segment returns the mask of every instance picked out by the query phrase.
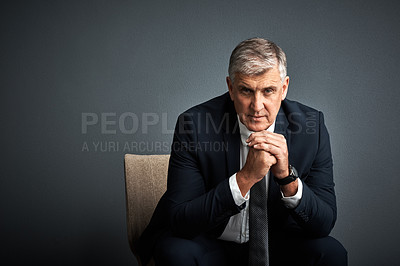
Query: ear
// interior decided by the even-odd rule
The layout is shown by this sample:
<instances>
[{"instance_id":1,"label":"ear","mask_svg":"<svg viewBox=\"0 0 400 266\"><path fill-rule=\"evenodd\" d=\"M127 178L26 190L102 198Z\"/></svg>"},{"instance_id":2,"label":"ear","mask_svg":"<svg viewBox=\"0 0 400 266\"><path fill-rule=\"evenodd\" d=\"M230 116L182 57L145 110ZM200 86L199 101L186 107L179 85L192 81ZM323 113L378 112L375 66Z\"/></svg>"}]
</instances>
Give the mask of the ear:
<instances>
[{"instance_id":1,"label":"ear","mask_svg":"<svg viewBox=\"0 0 400 266\"><path fill-rule=\"evenodd\" d=\"M288 91L289 83L289 76L286 76L283 83L282 90L282 96L281 100L283 101L286 97Z\"/></svg>"},{"instance_id":2,"label":"ear","mask_svg":"<svg viewBox=\"0 0 400 266\"><path fill-rule=\"evenodd\" d=\"M227 84L231 100L233 101L233 84L228 75L226 78L226 80Z\"/></svg>"}]
</instances>

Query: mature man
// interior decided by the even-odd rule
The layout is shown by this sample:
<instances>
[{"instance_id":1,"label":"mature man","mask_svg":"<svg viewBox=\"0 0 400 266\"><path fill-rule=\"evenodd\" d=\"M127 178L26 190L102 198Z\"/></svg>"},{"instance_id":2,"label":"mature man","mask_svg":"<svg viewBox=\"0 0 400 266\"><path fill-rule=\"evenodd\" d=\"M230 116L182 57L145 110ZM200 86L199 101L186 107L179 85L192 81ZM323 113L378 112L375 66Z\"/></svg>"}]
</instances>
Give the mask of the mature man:
<instances>
[{"instance_id":1,"label":"mature man","mask_svg":"<svg viewBox=\"0 0 400 266\"><path fill-rule=\"evenodd\" d=\"M329 235L336 221L336 205L330 144L322 113L296 102L285 99L289 84L289 78L286 74L286 55L274 42L259 38L242 41L233 51L230 60L227 81L229 92L190 109L180 116L176 125L169 165L167 190L158 205L149 225L141 237L139 252L144 263L152 256L158 265L347 265L347 252L340 243Z\"/></svg>"}]
</instances>

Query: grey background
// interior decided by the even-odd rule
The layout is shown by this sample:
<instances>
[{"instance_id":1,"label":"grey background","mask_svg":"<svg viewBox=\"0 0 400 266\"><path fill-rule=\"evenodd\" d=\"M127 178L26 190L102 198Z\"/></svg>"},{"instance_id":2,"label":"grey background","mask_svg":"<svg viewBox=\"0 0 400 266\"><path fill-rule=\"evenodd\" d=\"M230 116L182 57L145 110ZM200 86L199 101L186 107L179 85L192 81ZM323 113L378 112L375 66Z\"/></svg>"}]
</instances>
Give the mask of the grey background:
<instances>
[{"instance_id":1,"label":"grey background","mask_svg":"<svg viewBox=\"0 0 400 266\"><path fill-rule=\"evenodd\" d=\"M145 154L168 153L172 137L169 131L173 129L177 115L192 106L226 91L225 79L229 55L238 42L253 36L266 37L278 43L287 53L289 74L291 78L288 98L310 105L324 112L332 143L338 204L338 220L332 235L338 238L348 250L350 265L396 265L400 260L398 246L400 231L398 161L400 157L398 135L399 125L399 46L400 6L397 1L294 1L17 1L1 2L0 13L1 30L0 61L1 158L0 171L0 261L12 264L137 265L128 247L126 227L123 163L123 154L127 152ZM114 129L116 134L105 134L100 123L89 127L85 135L82 131L82 113L112 114L105 118L112 123L105 129ZM138 115L139 129L131 134L123 134L117 120L127 111ZM161 120L144 132L142 114L158 116ZM132 120L126 119L126 129L134 127ZM155 143L162 143L161 151L154 148ZM121 146L112 150L108 143ZM125 144L142 146L122 148ZM93 144L99 143L97 152ZM82 148L86 141L88 150Z\"/></svg>"}]
</instances>

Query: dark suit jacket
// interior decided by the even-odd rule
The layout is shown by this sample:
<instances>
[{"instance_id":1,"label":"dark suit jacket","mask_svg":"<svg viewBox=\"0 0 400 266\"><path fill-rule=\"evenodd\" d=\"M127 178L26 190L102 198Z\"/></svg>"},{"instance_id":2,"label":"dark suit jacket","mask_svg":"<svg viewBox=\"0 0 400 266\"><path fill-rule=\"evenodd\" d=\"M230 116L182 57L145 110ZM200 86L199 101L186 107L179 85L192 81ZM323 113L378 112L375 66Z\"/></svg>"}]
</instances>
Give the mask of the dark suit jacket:
<instances>
[{"instance_id":1,"label":"dark suit jacket","mask_svg":"<svg viewBox=\"0 0 400 266\"><path fill-rule=\"evenodd\" d=\"M192 108L179 116L175 129L168 172L167 190L161 199L149 225L139 240L138 251L143 261L147 261L151 256L157 239L167 233L189 239L203 233L216 238L221 235L231 216L237 214L244 206L237 206L233 200L228 181L230 176L240 170L240 136L236 111L227 92L220 96ZM294 209L288 209L282 204L279 186L273 181L272 174L269 183L268 205L270 246L273 246L273 238L284 235L294 235L304 237L321 237L329 234L336 220L336 201L334 189L331 151L328 132L325 126L322 113L294 101L284 100L277 116L275 132L282 134L286 137L289 153L289 162L296 168L303 183L303 195L299 205Z\"/></svg>"}]
</instances>

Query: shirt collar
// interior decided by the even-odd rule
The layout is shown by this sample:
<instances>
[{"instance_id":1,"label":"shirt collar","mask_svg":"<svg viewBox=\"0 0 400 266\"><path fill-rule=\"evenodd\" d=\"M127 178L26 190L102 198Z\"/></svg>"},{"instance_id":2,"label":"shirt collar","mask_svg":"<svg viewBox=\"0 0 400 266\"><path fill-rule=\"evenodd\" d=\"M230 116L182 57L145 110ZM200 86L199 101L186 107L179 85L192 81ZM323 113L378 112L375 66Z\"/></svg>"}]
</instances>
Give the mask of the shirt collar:
<instances>
[{"instance_id":1,"label":"shirt collar","mask_svg":"<svg viewBox=\"0 0 400 266\"><path fill-rule=\"evenodd\" d=\"M255 131L250 131L240 120L238 114L237 116L239 127L240 132L241 140L242 145L247 146L246 139ZM273 133L275 129L275 125L276 119L271 126L266 130Z\"/></svg>"}]
</instances>

